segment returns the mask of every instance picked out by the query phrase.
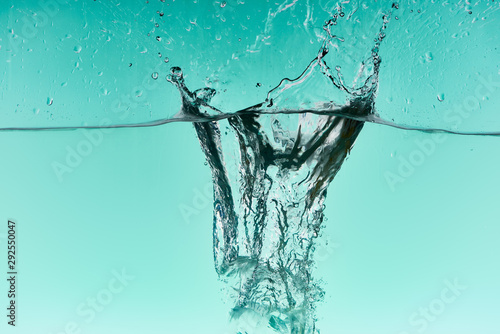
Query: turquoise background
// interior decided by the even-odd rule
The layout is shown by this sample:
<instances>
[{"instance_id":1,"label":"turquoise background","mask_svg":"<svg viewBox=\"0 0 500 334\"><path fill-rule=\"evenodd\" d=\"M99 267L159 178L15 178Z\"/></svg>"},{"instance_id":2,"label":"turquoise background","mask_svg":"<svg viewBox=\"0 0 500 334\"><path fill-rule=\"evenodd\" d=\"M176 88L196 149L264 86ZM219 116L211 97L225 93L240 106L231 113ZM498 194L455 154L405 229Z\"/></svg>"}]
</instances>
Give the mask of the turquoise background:
<instances>
[{"instance_id":1,"label":"turquoise background","mask_svg":"<svg viewBox=\"0 0 500 334\"><path fill-rule=\"evenodd\" d=\"M60 333L68 322L77 322L84 333L225 333L230 303L224 303L225 296L215 274L211 249L211 207L208 201L192 202L211 179L190 124L176 124L157 128L118 130L106 134L101 144L76 168L59 182L50 164L65 158L65 145L73 146L85 139L83 132L2 133L0 137L1 163L1 219L5 224L8 216L18 221L19 257L19 325L15 330L0 324L9 333ZM350 156L331 186L327 200L325 237L331 245L318 248L316 278L323 277L326 298L318 307L319 325L323 333L419 333L409 322L409 316L440 296L445 279L457 279L468 288L427 328L426 333L470 333L480 329L482 333L498 333L497 317L500 271L497 265L499 226L497 159L492 153L500 148L497 138L448 136L414 173L392 191L383 175L398 168L398 156L406 157L417 147L414 141L427 139L428 135L368 125L361 134ZM89 323L75 311L78 306L108 287L113 271L123 269L135 278ZM180 208L193 208L193 213L185 220ZM7 289L3 279L0 289Z\"/></svg>"},{"instance_id":2,"label":"turquoise background","mask_svg":"<svg viewBox=\"0 0 500 334\"><path fill-rule=\"evenodd\" d=\"M211 197L205 192L211 176L190 123L176 123L154 128L0 133L0 255L4 260L8 219L15 219L19 227L18 327L7 326L5 315L0 325L2 333L98 333L231 333L227 323L230 304L213 268ZM497 264L500 234L498 196L500 181L498 174L500 141L496 137L444 136L437 141L429 134L400 130L368 123L358 138L352 153L331 185L326 204L327 221L322 237L331 243L318 245L316 278L324 280L325 300L317 306L321 333L364 334L381 333L494 334L499 332L500 269ZM86 8L94 2L77 1L54 18L53 39L26 39L20 52L9 51L7 27L23 24L20 18L40 9L39 4L21 0L12 10L7 1L1 5L0 18L2 24L1 73L1 127L16 125L34 126L91 124L105 118L120 124L120 115L106 109L121 92L134 92L135 82L151 75L149 68L157 64L156 55L145 57L142 65L128 74L128 57L145 56L126 40L140 38L154 24L148 20L163 3L153 2L146 20L130 24L132 37L118 28L112 38L125 37L96 62L95 70L90 59L81 62L82 71L70 76L75 60L74 46L84 34L77 24L86 20L98 26L100 13ZM266 91L290 71L299 74L319 46L314 41L291 57L276 52L290 42L301 40L310 32L299 30L290 35L298 25L285 13L282 17L284 30L273 30L274 42L258 56L246 55L244 67L235 62L220 68L233 51L225 45L215 49L222 53L207 68L199 63L215 42L199 34L194 41L207 43L193 49L190 38L184 48L193 50L187 55L170 51L168 64L162 63L158 84L125 120L129 123L147 121L176 112L180 103L176 91L163 80L170 65L185 65L186 81L196 88L204 86L207 74L233 80L216 88L228 88L216 102L232 110L263 100ZM470 48L471 52L446 63L446 69L428 62L427 76L413 76L411 82L419 87L415 91L389 75L389 66L383 72L378 103L388 103L390 87L397 87L395 95L404 100L411 93L421 97L422 109L414 108L403 120L422 119L437 126L449 124L442 114L467 101L481 82L464 80L462 90L447 81L441 85L458 96L446 94L447 106L431 111L425 107L437 102L434 92L428 98L426 81L432 83L449 73L451 82L462 74L477 78L477 71L499 83L497 44L498 11L488 11L492 23L471 34L487 58L475 57L481 50L463 41L451 46ZM440 299L447 279L468 286L424 331L410 322L410 316ZM473 130L498 129L499 88L494 87L460 125L474 124ZM416 48L414 55L388 48L404 38L389 39L402 29L389 29L381 51L385 64L395 64L386 58L409 63L401 54L417 58L426 54L428 47ZM254 30L265 29L262 19L279 6L262 0L244 8L256 16ZM112 296L91 321L76 310L97 296ZM81 150L86 153L63 173L55 171L59 163L67 165L68 152ZM80 56L90 57L92 46L107 34L94 33ZM0 280L0 304L7 305L5 278ZM124 286L113 279L123 270L132 277ZM242 35L246 45L252 45L256 33L250 29ZM449 22L448 32L477 29ZM116 81L114 94L102 96L100 89ZM47 112L46 96L54 96L53 120ZM112 72L93 90L99 70ZM176 1L177 11L188 12L193 4ZM192 14L198 18L215 4L199 2L205 6ZM70 32L78 41L55 43ZM429 13L439 5L427 3L420 8ZM412 167L404 177L400 171L406 160ZM394 102L397 107L384 110L397 115L403 104ZM111 1L100 14L115 13ZM118 10L117 19L130 16L129 10ZM480 1L477 13L494 2ZM418 143L434 140L427 152ZM17 101L24 101L22 112L14 112ZM134 8L135 1L123 2L122 8ZM235 16L239 5L227 1ZM109 295L110 285L124 289ZM454 66L474 60L470 68ZM264 79L261 91L254 84ZM323 16L312 26L321 27ZM110 56L115 52L124 54L123 58ZM219 25L207 33L216 35ZM40 37L49 25L39 29ZM39 77L31 77L42 67ZM38 116L31 109L41 108Z\"/></svg>"}]
</instances>

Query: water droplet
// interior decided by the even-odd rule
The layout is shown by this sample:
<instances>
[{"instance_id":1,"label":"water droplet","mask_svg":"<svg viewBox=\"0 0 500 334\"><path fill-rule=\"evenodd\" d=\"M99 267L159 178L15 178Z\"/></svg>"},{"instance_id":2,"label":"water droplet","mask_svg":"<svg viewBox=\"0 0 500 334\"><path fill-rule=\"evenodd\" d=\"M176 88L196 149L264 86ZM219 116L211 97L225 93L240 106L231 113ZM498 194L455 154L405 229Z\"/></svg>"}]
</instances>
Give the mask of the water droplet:
<instances>
[{"instance_id":1,"label":"water droplet","mask_svg":"<svg viewBox=\"0 0 500 334\"><path fill-rule=\"evenodd\" d=\"M152 73L152 78L155 80L157 80L159 75L157 74L159 73L156 72Z\"/></svg>"},{"instance_id":2,"label":"water droplet","mask_svg":"<svg viewBox=\"0 0 500 334\"><path fill-rule=\"evenodd\" d=\"M61 85L61 87L66 87L67 86L67 82L63 82Z\"/></svg>"},{"instance_id":3,"label":"water droplet","mask_svg":"<svg viewBox=\"0 0 500 334\"><path fill-rule=\"evenodd\" d=\"M171 74L167 75L166 80L172 82L182 82L183 78L183 73L181 68L179 67L170 67L172 68L170 70Z\"/></svg>"},{"instance_id":4,"label":"water droplet","mask_svg":"<svg viewBox=\"0 0 500 334\"><path fill-rule=\"evenodd\" d=\"M427 61L432 61L433 59L433 54L431 52L427 52L425 55Z\"/></svg>"},{"instance_id":5,"label":"water droplet","mask_svg":"<svg viewBox=\"0 0 500 334\"><path fill-rule=\"evenodd\" d=\"M156 40L159 41L161 41L161 37L160 36L156 36Z\"/></svg>"},{"instance_id":6,"label":"water droplet","mask_svg":"<svg viewBox=\"0 0 500 334\"><path fill-rule=\"evenodd\" d=\"M140 49L140 53L147 53L147 51L148 51L146 47L141 47Z\"/></svg>"},{"instance_id":7,"label":"water droplet","mask_svg":"<svg viewBox=\"0 0 500 334\"><path fill-rule=\"evenodd\" d=\"M165 57L164 62L167 63L169 62L169 58L167 57Z\"/></svg>"},{"instance_id":8,"label":"water droplet","mask_svg":"<svg viewBox=\"0 0 500 334\"><path fill-rule=\"evenodd\" d=\"M216 35L216 40L221 40L222 36L219 34Z\"/></svg>"},{"instance_id":9,"label":"water droplet","mask_svg":"<svg viewBox=\"0 0 500 334\"><path fill-rule=\"evenodd\" d=\"M441 102L443 102L445 98L444 94L442 93L441 93L437 95L437 99Z\"/></svg>"},{"instance_id":10,"label":"water droplet","mask_svg":"<svg viewBox=\"0 0 500 334\"><path fill-rule=\"evenodd\" d=\"M399 4L397 3L393 3L392 6L392 8L399 9Z\"/></svg>"},{"instance_id":11,"label":"water droplet","mask_svg":"<svg viewBox=\"0 0 500 334\"><path fill-rule=\"evenodd\" d=\"M159 24L157 23L156 22L155 27L159 27Z\"/></svg>"},{"instance_id":12,"label":"water droplet","mask_svg":"<svg viewBox=\"0 0 500 334\"><path fill-rule=\"evenodd\" d=\"M35 108L33 110L34 114L38 115L40 110L41 109Z\"/></svg>"},{"instance_id":13,"label":"water droplet","mask_svg":"<svg viewBox=\"0 0 500 334\"><path fill-rule=\"evenodd\" d=\"M47 105L50 106L53 104L53 98L49 97L47 99Z\"/></svg>"},{"instance_id":14,"label":"water droplet","mask_svg":"<svg viewBox=\"0 0 500 334\"><path fill-rule=\"evenodd\" d=\"M82 51L82 47L79 45L78 45L74 47L74 52L78 54L79 53Z\"/></svg>"},{"instance_id":15,"label":"water droplet","mask_svg":"<svg viewBox=\"0 0 500 334\"><path fill-rule=\"evenodd\" d=\"M226 1L221 2L221 6L220 4L221 8L227 7L225 6L227 5Z\"/></svg>"}]
</instances>

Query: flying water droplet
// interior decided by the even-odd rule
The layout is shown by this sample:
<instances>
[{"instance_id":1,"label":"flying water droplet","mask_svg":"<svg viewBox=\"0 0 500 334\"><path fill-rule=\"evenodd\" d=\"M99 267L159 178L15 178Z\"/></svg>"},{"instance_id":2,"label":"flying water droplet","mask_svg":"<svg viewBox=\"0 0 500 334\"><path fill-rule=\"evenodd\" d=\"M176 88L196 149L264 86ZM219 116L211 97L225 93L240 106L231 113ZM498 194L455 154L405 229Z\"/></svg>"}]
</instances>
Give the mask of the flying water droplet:
<instances>
[{"instance_id":1,"label":"flying water droplet","mask_svg":"<svg viewBox=\"0 0 500 334\"><path fill-rule=\"evenodd\" d=\"M179 67L172 67L170 70L171 72L172 73L166 76L166 80L173 83L179 83L183 81L183 73L181 68Z\"/></svg>"}]
</instances>

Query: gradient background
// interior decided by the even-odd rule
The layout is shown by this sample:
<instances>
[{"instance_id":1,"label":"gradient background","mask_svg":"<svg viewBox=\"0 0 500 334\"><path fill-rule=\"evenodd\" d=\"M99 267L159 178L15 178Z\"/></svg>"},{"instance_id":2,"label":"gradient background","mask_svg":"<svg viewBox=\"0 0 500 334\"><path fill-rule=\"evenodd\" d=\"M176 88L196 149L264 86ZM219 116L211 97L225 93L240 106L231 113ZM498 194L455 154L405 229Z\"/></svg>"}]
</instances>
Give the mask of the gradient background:
<instances>
[{"instance_id":1,"label":"gradient background","mask_svg":"<svg viewBox=\"0 0 500 334\"><path fill-rule=\"evenodd\" d=\"M0 132L0 257L6 259L7 219L15 219L18 225L18 327L10 328L4 315L0 324L2 333L39 333L43 334L80 333L228 333L228 312L232 305L226 299L213 267L211 197L204 194L211 176L190 123L176 123L154 128L81 131ZM327 221L322 237L331 243L318 246L316 277L324 279L325 301L317 306L321 333L364 334L380 333L499 334L500 270L497 263L500 252L499 196L500 182L498 175L500 141L494 137L446 136L425 154L418 143L430 139L432 135L367 124L361 133L351 155L330 187L326 211ZM37 56L48 68L40 73L48 82L31 81L22 70L13 82L30 88L16 91L3 75L1 118L9 124L63 125L97 121L105 117L120 122L116 114L104 115L106 108L75 98L82 93L76 86L59 95L74 100L73 109L67 104L59 109L68 112L64 119L45 117L46 99L54 71L61 74L65 63L50 62L41 47ZM456 279L468 288L422 331L408 321L411 316L440 297L446 281ZM90 321L77 312L78 306L106 290L114 272L123 270L134 278ZM497 104L500 88L493 88L463 123L492 119L485 127L498 123ZM69 151L89 142L88 136L101 138L72 170L58 178L53 167L55 162L64 163ZM25 51L43 39L27 40L17 53L2 44L8 39L2 34L1 66L21 58L26 64ZM401 182L391 186L387 179L388 173L397 173L403 161L409 161L412 156L424 157ZM466 103L479 84L465 81L469 91L460 90L447 108ZM2 15L3 32L20 15L30 15L24 10L16 11L3 4ZM127 122L148 121L165 112L154 108L154 100L149 114L141 113L142 103ZM207 70L191 64L185 78L196 86ZM156 89L167 91L168 108L178 108L178 94L163 81ZM275 77L283 77L278 57L273 63L264 87L276 85ZM493 81L500 82L497 63L477 60L478 66L489 70L482 75L493 75ZM30 116L23 116L4 106L15 100L24 101ZM256 87L253 80L228 83L228 97L243 86ZM7 306L6 280L0 279L1 310ZM248 99L239 94L235 104L258 100L249 90ZM119 59L102 66L128 66L128 59ZM123 90L130 91L132 77L120 72L124 77ZM172 50L168 66L183 62ZM30 104L40 103L40 113L34 117ZM456 70L450 63L437 77ZM77 1L73 11L93 3ZM430 119L443 121L443 116L428 112ZM73 80L83 88L92 86L78 78ZM473 67L462 69L468 75L477 75ZM266 78L267 68L261 66L260 78ZM142 78L151 74L141 69L137 75ZM259 5L277 8L276 4L255 2ZM76 36L79 28L65 26ZM420 87L423 79L419 76L413 82ZM422 97L426 101L435 100L435 95ZM77 324L80 331L65 327ZM494 50L495 44L485 46L486 50ZM68 19L63 14L53 20ZM387 101L382 91L378 99ZM15 6L30 6L26 1ZM230 73L229 67L218 72ZM191 215L182 214L191 208Z\"/></svg>"}]
</instances>

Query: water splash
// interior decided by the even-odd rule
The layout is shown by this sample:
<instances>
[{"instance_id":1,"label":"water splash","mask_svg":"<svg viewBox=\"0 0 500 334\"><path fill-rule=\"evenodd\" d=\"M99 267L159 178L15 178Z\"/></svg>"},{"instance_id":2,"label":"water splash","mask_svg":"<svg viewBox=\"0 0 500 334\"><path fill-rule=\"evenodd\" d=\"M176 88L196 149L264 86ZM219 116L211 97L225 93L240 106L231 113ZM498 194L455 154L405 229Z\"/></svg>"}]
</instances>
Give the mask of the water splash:
<instances>
[{"instance_id":1,"label":"water splash","mask_svg":"<svg viewBox=\"0 0 500 334\"><path fill-rule=\"evenodd\" d=\"M231 317L240 333L316 333L315 304L323 298L323 291L312 275L314 247L314 241L320 234L323 218L324 202L328 186L342 166L364 124L363 120L375 115L374 104L378 82L378 74L381 60L378 53L390 15L384 15L382 26L376 38L370 57L361 63L355 83L362 82L360 86L347 87L339 69L333 70L326 64L325 57L329 52L328 46L333 39L341 40L333 32L339 18L343 16L341 9L324 27L326 38L317 55L297 79L284 79L270 92L264 102L241 111L227 118L227 122L233 133L222 135L220 122L198 120L221 112L209 104L216 91L208 87L192 92L187 88L180 68L173 67L167 79L179 89L182 99L182 108L178 117L195 120L193 124L212 173L214 190L213 250L216 271L231 289L234 302ZM313 81L318 80L318 76L326 79L344 99L305 105L296 93ZM234 164L239 173L231 177L228 172L228 163ZM235 149L235 158L229 160L224 157ZM335 115L350 115L348 118Z\"/></svg>"}]
</instances>

